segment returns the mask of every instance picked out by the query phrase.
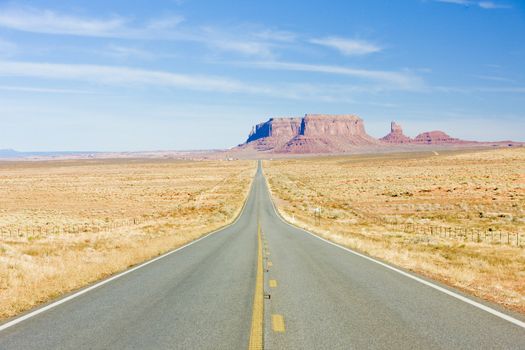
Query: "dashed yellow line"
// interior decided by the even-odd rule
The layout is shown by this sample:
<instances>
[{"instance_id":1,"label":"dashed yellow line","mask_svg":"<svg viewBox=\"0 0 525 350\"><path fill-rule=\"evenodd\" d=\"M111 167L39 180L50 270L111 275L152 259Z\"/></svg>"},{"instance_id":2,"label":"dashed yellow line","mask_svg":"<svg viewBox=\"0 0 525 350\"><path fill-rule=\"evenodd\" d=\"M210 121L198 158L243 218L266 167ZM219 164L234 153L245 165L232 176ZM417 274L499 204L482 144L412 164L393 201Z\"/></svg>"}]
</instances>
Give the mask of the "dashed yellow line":
<instances>
[{"instance_id":1,"label":"dashed yellow line","mask_svg":"<svg viewBox=\"0 0 525 350\"><path fill-rule=\"evenodd\" d=\"M263 260L261 236L261 228L259 223L257 236L258 238L258 250L257 265L255 291L253 302L252 320L250 336L248 348L250 350L263 350L263 331L264 303L264 285L263 264Z\"/></svg>"},{"instance_id":2,"label":"dashed yellow line","mask_svg":"<svg viewBox=\"0 0 525 350\"><path fill-rule=\"evenodd\" d=\"M285 332L285 328L284 319L282 315L277 314L273 314L272 317L272 328L274 332L284 333Z\"/></svg>"},{"instance_id":3,"label":"dashed yellow line","mask_svg":"<svg viewBox=\"0 0 525 350\"><path fill-rule=\"evenodd\" d=\"M277 281L273 279L269 280L269 287L274 288L278 287L277 286Z\"/></svg>"}]
</instances>

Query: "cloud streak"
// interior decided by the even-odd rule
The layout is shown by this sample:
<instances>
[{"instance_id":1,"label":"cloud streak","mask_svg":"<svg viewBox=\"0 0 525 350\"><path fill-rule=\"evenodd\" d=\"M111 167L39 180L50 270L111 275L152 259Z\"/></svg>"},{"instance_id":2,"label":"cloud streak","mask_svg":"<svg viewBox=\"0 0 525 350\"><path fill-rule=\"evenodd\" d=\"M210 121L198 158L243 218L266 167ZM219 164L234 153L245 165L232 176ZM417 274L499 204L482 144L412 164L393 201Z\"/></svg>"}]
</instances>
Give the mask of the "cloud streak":
<instances>
[{"instance_id":1,"label":"cloud streak","mask_svg":"<svg viewBox=\"0 0 525 350\"><path fill-rule=\"evenodd\" d=\"M183 16L175 15L152 19L141 24L126 17L118 16L102 19L77 16L61 13L51 10L46 10L29 7L7 6L9 7L0 7L0 27L21 31L41 34L62 35L105 38L155 40L194 42L207 46L213 50L232 52L248 56L253 55L272 57L272 49L277 42L292 42L295 38L294 34L288 32L264 30L255 32L236 30L235 35L212 27L203 27L188 29L180 26L184 20ZM241 36L236 32L243 32Z\"/></svg>"},{"instance_id":2,"label":"cloud streak","mask_svg":"<svg viewBox=\"0 0 525 350\"><path fill-rule=\"evenodd\" d=\"M335 50L346 56L362 56L382 51L382 47L368 41L332 36L316 38L304 38L293 32L271 29L258 26L243 25L227 29L208 26L186 26L184 16L174 15L139 21L127 17L116 15L108 17L90 17L25 6L9 5L0 7L0 27L26 32L51 35L60 35L103 38L176 41L198 43L218 52L230 52L246 56L256 56L268 59L276 56L274 52L275 48L289 48L298 43L308 43Z\"/></svg>"},{"instance_id":3,"label":"cloud streak","mask_svg":"<svg viewBox=\"0 0 525 350\"><path fill-rule=\"evenodd\" d=\"M133 38L137 39L154 38L161 34L164 34L173 29L185 19L181 16L172 16L158 19L145 23L141 26L133 26L131 20L124 17L118 16L102 19L68 15L50 10L45 10L28 7L21 7L9 6L1 8L0 15L0 26L11 29L28 32L47 34L56 34L78 36L116 38Z\"/></svg>"},{"instance_id":4,"label":"cloud streak","mask_svg":"<svg viewBox=\"0 0 525 350\"><path fill-rule=\"evenodd\" d=\"M191 90L230 93L251 94L290 99L316 98L320 100L347 99L338 92L344 91L339 88L323 87L305 84L279 84L267 85L248 83L224 77L180 74L171 72L139 69L127 67L78 64L32 63L26 62L0 61L0 76L9 77L25 77L56 80L65 80L111 86L128 87L145 86L168 87ZM331 95L326 92L331 91Z\"/></svg>"},{"instance_id":5,"label":"cloud streak","mask_svg":"<svg viewBox=\"0 0 525 350\"><path fill-rule=\"evenodd\" d=\"M384 88L408 90L416 90L420 88L424 85L422 79L408 71L406 72L375 70L370 70L351 68L339 66L310 64L291 62L261 61L257 62L248 62L244 65L267 69L278 70L302 71L306 72L332 74L347 76L383 84Z\"/></svg>"},{"instance_id":6,"label":"cloud streak","mask_svg":"<svg viewBox=\"0 0 525 350\"><path fill-rule=\"evenodd\" d=\"M62 89L48 88L46 87L42 88L38 87L16 86L12 86L0 85L0 90L7 91L22 92L35 93L66 94L96 94L95 92L83 90L69 89Z\"/></svg>"},{"instance_id":7,"label":"cloud streak","mask_svg":"<svg viewBox=\"0 0 525 350\"><path fill-rule=\"evenodd\" d=\"M194 90L208 91L239 92L248 88L238 81L221 77L217 77L193 75L180 74L162 71L149 70L118 66L107 66L101 65L79 64L36 63L28 62L4 61L0 63L0 76L6 76L27 77L47 79L70 80L74 80L100 84L113 85L120 85L127 84L138 85L182 87Z\"/></svg>"},{"instance_id":8,"label":"cloud streak","mask_svg":"<svg viewBox=\"0 0 525 350\"><path fill-rule=\"evenodd\" d=\"M303 100L312 100L330 102L336 101L350 103L354 102L354 95L364 93L375 93L395 89L414 89L413 83L404 80L409 78L400 73L376 71L355 70L326 66L313 66L289 63L272 63L272 69L294 69L344 74L371 80L377 83L372 85L344 84L276 83L269 85L247 82L220 76L190 75L156 70L149 70L120 66L112 66L81 64L63 64L35 62L0 61L0 77L22 77L45 80L70 81L112 87L141 87L162 87L209 92L216 92L234 94L249 94L282 99ZM385 80L392 83L386 85ZM264 68L265 63L259 65Z\"/></svg>"},{"instance_id":9,"label":"cloud streak","mask_svg":"<svg viewBox=\"0 0 525 350\"><path fill-rule=\"evenodd\" d=\"M452 4L466 6L476 6L483 9L508 9L512 7L509 5L496 3L492 1L483 1L463 0L435 0L433 1L438 2Z\"/></svg>"},{"instance_id":10,"label":"cloud streak","mask_svg":"<svg viewBox=\"0 0 525 350\"><path fill-rule=\"evenodd\" d=\"M319 38L311 39L310 42L311 43L324 46L335 49L344 55L349 56L360 56L369 54L381 51L382 48L372 43L362 40L348 39L340 37L327 37L325 38Z\"/></svg>"}]
</instances>

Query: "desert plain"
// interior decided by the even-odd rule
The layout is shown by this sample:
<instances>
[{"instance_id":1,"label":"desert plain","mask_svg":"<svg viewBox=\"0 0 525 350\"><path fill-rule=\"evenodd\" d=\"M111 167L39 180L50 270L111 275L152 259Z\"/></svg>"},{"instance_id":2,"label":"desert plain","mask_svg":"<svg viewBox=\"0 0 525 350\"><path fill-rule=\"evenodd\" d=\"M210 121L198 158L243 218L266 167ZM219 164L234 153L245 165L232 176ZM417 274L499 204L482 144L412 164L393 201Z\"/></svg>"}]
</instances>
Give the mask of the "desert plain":
<instances>
[{"instance_id":1,"label":"desert plain","mask_svg":"<svg viewBox=\"0 0 525 350\"><path fill-rule=\"evenodd\" d=\"M264 161L264 168L276 206L286 220L332 241L441 282L483 299L491 301L518 312L525 313L525 148L514 149L472 150L345 156L318 157L297 159L280 159Z\"/></svg>"},{"instance_id":2,"label":"desert plain","mask_svg":"<svg viewBox=\"0 0 525 350\"><path fill-rule=\"evenodd\" d=\"M185 244L232 222L240 211L248 192L256 167L255 161L191 161L128 159L82 160L0 162L0 319L8 318L65 293L77 289L148 259Z\"/></svg>"},{"instance_id":3,"label":"desert plain","mask_svg":"<svg viewBox=\"0 0 525 350\"><path fill-rule=\"evenodd\" d=\"M286 220L337 243L438 281L520 313L525 313L525 154L524 147L506 149L437 151L268 159L262 163L277 209ZM232 222L241 210L256 170L256 160L210 161L151 159L76 159L74 160L0 162L0 319L5 319L185 244Z\"/></svg>"}]
</instances>

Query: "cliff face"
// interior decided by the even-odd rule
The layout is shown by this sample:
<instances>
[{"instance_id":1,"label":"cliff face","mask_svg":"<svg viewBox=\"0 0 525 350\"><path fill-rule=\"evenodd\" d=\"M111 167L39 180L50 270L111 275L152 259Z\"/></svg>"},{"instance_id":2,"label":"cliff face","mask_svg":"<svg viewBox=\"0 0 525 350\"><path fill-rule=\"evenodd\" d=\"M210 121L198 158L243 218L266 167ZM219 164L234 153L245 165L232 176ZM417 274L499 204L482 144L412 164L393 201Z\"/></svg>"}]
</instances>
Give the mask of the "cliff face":
<instances>
[{"instance_id":1,"label":"cliff face","mask_svg":"<svg viewBox=\"0 0 525 350\"><path fill-rule=\"evenodd\" d=\"M289 138L293 137L298 134L301 127L301 118L270 118L267 122L261 123L256 125L250 134L246 142L250 142L254 141L258 139L269 137L282 138Z\"/></svg>"},{"instance_id":2,"label":"cliff face","mask_svg":"<svg viewBox=\"0 0 525 350\"><path fill-rule=\"evenodd\" d=\"M334 136L350 137L355 136L361 136L366 135L364 127L363 120L356 116L352 115L336 115L314 114L307 114L302 120L300 134L307 137L325 137L329 135Z\"/></svg>"},{"instance_id":3,"label":"cliff face","mask_svg":"<svg viewBox=\"0 0 525 350\"><path fill-rule=\"evenodd\" d=\"M248 146L258 151L267 151L279 149L291 139L300 133L302 118L271 118L267 121L256 125L250 134L245 144L239 146L239 147Z\"/></svg>"},{"instance_id":4,"label":"cliff face","mask_svg":"<svg viewBox=\"0 0 525 350\"><path fill-rule=\"evenodd\" d=\"M242 148L252 148L259 151L272 151L282 153L313 153L344 152L356 145L371 145L376 144L377 140L366 134L363 120L353 115L306 114L303 118L271 118L266 122L256 125L250 134L245 144L238 146Z\"/></svg>"}]
</instances>

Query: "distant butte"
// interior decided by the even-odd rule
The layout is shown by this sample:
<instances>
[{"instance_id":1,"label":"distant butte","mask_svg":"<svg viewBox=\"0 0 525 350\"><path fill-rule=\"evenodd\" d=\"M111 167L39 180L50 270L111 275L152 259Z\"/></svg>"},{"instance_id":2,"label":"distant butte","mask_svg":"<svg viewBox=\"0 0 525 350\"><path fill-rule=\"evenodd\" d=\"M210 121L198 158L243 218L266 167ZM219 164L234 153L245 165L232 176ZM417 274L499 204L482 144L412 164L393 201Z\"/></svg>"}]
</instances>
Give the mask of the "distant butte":
<instances>
[{"instance_id":1,"label":"distant butte","mask_svg":"<svg viewBox=\"0 0 525 350\"><path fill-rule=\"evenodd\" d=\"M413 140L409 137L403 134L403 131L401 125L397 124L395 123L397 122L392 121L391 124L391 132L379 140L388 143L400 144L407 143L411 143Z\"/></svg>"},{"instance_id":2,"label":"distant butte","mask_svg":"<svg viewBox=\"0 0 525 350\"><path fill-rule=\"evenodd\" d=\"M473 143L473 141L469 141L461 140L457 138L453 138L441 131L431 131L429 132L424 132L416 136L416 137L413 141L414 143L425 144L456 144Z\"/></svg>"},{"instance_id":3,"label":"distant butte","mask_svg":"<svg viewBox=\"0 0 525 350\"><path fill-rule=\"evenodd\" d=\"M245 143L233 148L232 151L247 152L286 154L327 153L341 153L352 152L356 150L383 150L396 149L400 147L418 149L429 145L457 147L466 146L511 146L523 144L510 141L494 142L485 142L467 141L452 137L442 131L430 131L421 133L414 138L405 135L401 126L395 122L391 122L391 130L389 134L379 139L374 138L366 133L363 120L357 116L348 114L339 115L317 114L307 114L303 117L275 117L254 126Z\"/></svg>"},{"instance_id":4,"label":"distant butte","mask_svg":"<svg viewBox=\"0 0 525 350\"><path fill-rule=\"evenodd\" d=\"M469 141L461 140L457 138L453 138L444 132L439 130L426 132L421 133L413 139L403 134L402 126L393 121L391 124L391 132L385 136L379 139L380 141L392 144L427 144L431 145L444 144L454 144L477 143L474 141Z\"/></svg>"},{"instance_id":5,"label":"distant butte","mask_svg":"<svg viewBox=\"0 0 525 350\"><path fill-rule=\"evenodd\" d=\"M267 121L255 126L244 144L239 145L236 149L251 149L259 151L269 151L277 153L322 153L345 152L357 145L374 145L379 144L378 140L372 137L365 132L363 120L355 115L306 114L303 118L271 118Z\"/></svg>"}]
</instances>

